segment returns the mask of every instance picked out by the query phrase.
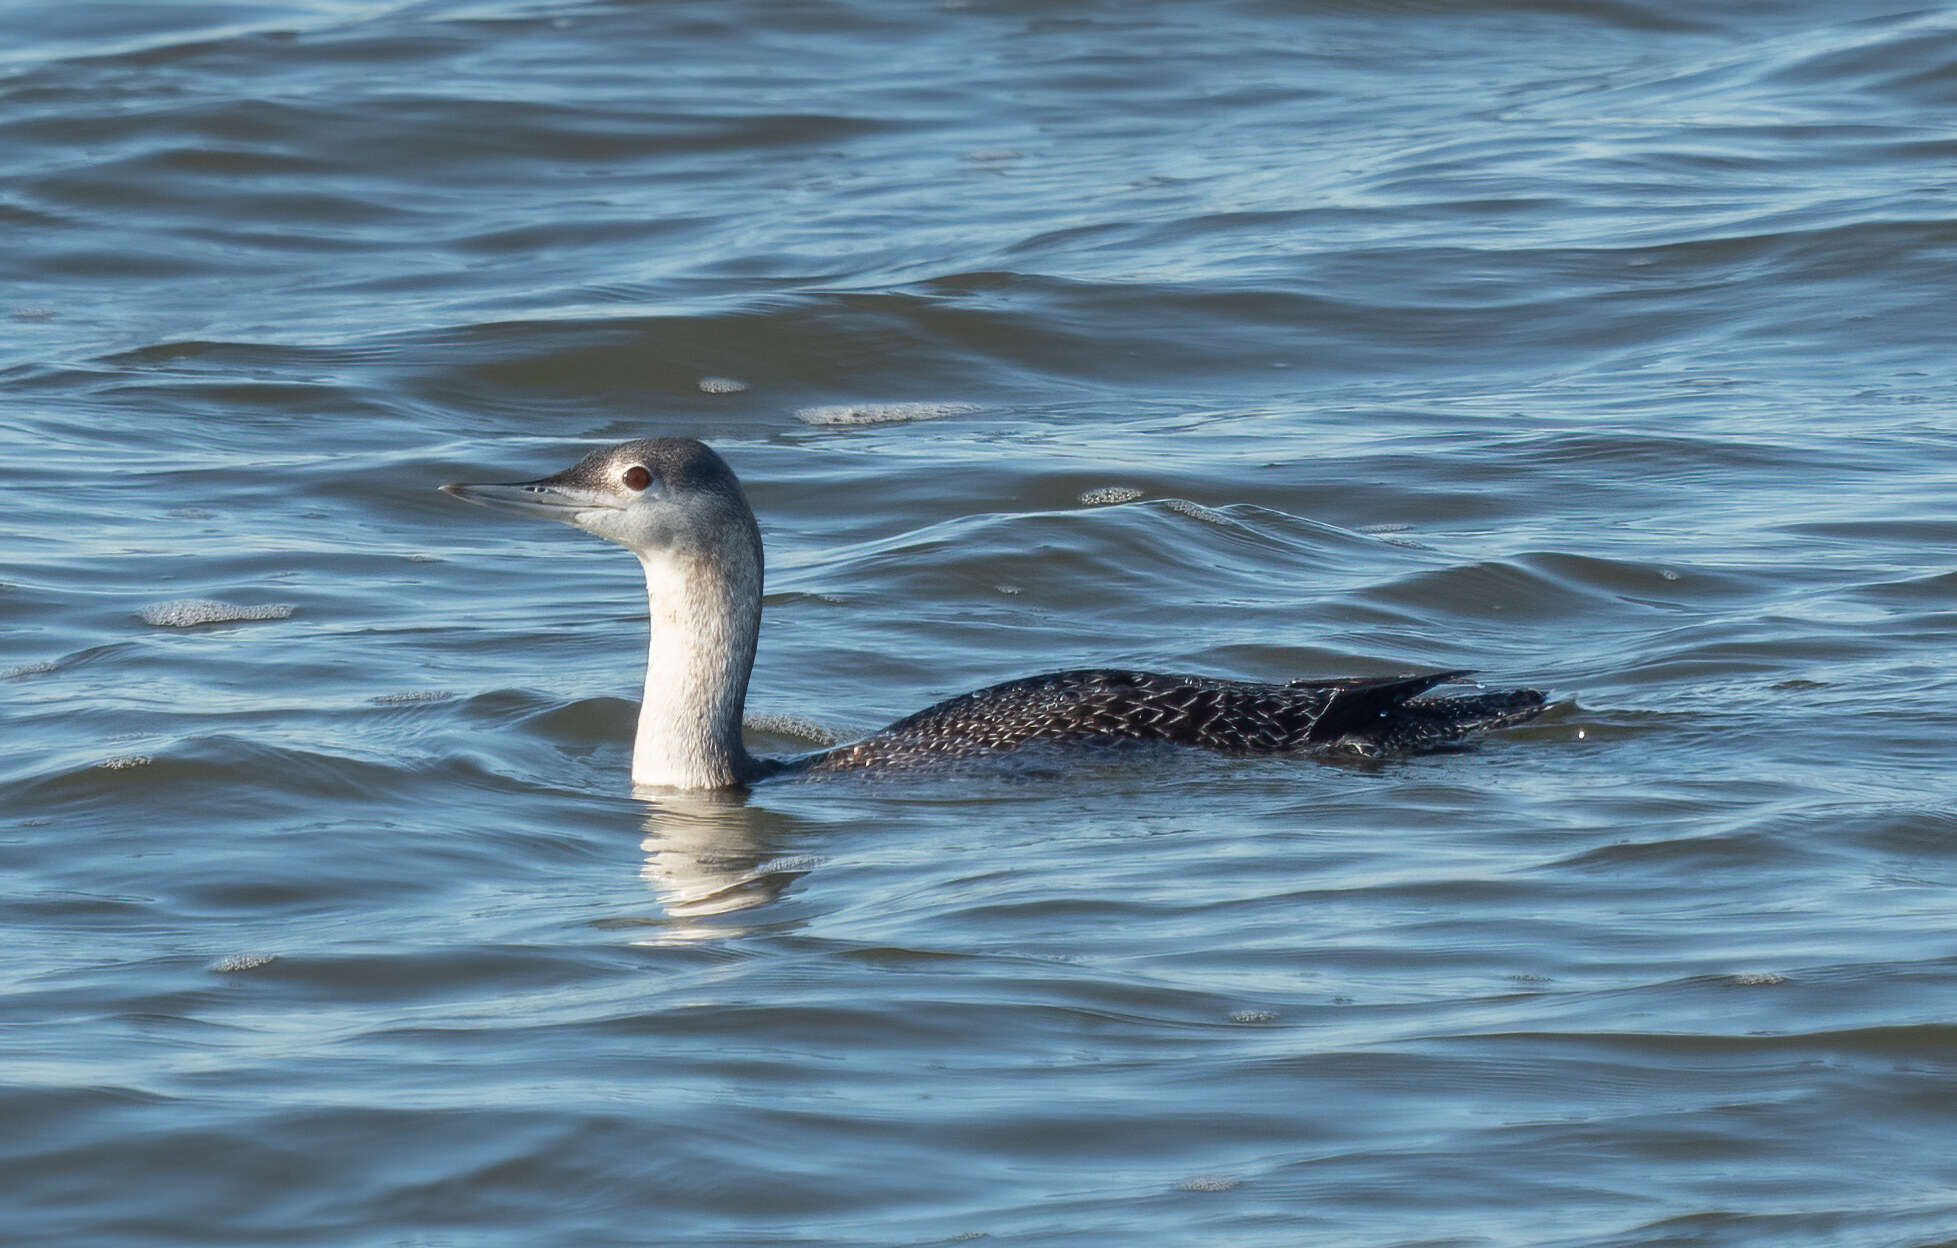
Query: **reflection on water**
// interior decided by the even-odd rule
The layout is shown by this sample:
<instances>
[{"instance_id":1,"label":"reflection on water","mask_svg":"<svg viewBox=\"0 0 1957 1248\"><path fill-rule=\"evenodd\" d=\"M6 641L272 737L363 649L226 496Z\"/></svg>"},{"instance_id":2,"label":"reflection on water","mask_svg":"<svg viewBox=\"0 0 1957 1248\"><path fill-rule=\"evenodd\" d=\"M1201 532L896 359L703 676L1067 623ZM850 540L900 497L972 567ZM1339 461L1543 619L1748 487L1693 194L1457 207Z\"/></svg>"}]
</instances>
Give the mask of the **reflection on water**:
<instances>
[{"instance_id":1,"label":"reflection on water","mask_svg":"<svg viewBox=\"0 0 1957 1248\"><path fill-rule=\"evenodd\" d=\"M811 858L779 856L777 848L790 822L785 816L751 803L747 792L647 792L641 875L661 901L675 936L688 939L731 934L724 924L695 929L685 921L725 915L767 904L813 867Z\"/></svg>"}]
</instances>

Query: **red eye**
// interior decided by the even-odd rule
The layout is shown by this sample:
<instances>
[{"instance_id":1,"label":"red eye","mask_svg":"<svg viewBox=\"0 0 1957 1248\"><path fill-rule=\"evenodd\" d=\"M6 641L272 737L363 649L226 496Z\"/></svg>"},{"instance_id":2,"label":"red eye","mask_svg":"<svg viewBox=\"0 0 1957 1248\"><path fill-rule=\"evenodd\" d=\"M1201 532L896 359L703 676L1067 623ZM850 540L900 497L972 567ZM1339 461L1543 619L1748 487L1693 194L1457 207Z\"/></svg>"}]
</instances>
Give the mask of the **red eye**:
<instances>
[{"instance_id":1,"label":"red eye","mask_svg":"<svg viewBox=\"0 0 1957 1248\"><path fill-rule=\"evenodd\" d=\"M640 465L633 465L626 470L623 475L623 482L630 489L636 491L643 491L651 484L652 476L648 469Z\"/></svg>"}]
</instances>

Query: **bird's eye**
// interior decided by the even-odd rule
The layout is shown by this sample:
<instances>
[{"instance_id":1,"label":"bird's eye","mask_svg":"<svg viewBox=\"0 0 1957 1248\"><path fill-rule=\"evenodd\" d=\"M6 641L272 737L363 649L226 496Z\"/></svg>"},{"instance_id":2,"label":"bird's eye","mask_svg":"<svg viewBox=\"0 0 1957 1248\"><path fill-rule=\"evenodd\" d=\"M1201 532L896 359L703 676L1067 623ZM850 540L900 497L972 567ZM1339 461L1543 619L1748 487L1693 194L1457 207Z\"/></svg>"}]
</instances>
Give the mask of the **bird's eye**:
<instances>
[{"instance_id":1,"label":"bird's eye","mask_svg":"<svg viewBox=\"0 0 1957 1248\"><path fill-rule=\"evenodd\" d=\"M634 491L643 491L651 484L652 475L648 469L641 465L633 465L626 469L623 475L623 482L630 489Z\"/></svg>"}]
</instances>

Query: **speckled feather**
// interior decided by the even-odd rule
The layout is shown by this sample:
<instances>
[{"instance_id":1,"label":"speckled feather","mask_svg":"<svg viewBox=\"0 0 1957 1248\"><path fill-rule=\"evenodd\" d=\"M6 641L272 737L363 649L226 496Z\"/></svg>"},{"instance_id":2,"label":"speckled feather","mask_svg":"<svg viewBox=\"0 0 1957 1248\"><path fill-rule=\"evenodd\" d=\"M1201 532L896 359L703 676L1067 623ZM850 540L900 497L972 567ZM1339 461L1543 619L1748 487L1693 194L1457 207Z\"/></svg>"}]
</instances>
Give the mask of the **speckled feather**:
<instances>
[{"instance_id":1,"label":"speckled feather","mask_svg":"<svg viewBox=\"0 0 1957 1248\"><path fill-rule=\"evenodd\" d=\"M1471 733L1523 722L1541 712L1544 697L1535 690L1516 690L1442 698L1418 697L1434 686L1469 675L1464 671L1378 679L1298 681L1280 685L1107 669L1090 669L1047 674L988 687L935 704L861 740L794 761L796 770L831 772L969 758L1033 742L1159 741L1237 754L1291 754L1340 750L1369 756L1449 747Z\"/></svg>"}]
</instances>

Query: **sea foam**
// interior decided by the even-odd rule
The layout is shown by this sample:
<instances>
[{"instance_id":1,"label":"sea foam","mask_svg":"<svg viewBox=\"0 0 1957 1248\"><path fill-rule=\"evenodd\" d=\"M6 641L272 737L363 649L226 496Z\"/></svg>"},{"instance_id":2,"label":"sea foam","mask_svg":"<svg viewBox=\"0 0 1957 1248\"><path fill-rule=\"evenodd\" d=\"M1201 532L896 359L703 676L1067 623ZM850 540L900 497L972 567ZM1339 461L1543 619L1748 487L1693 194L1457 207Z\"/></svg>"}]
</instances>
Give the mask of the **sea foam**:
<instances>
[{"instance_id":1,"label":"sea foam","mask_svg":"<svg viewBox=\"0 0 1957 1248\"><path fill-rule=\"evenodd\" d=\"M296 608L287 604L240 605L211 600L194 599L155 604L143 608L138 614L145 623L159 627L182 628L221 623L285 619L291 617Z\"/></svg>"}]
</instances>

